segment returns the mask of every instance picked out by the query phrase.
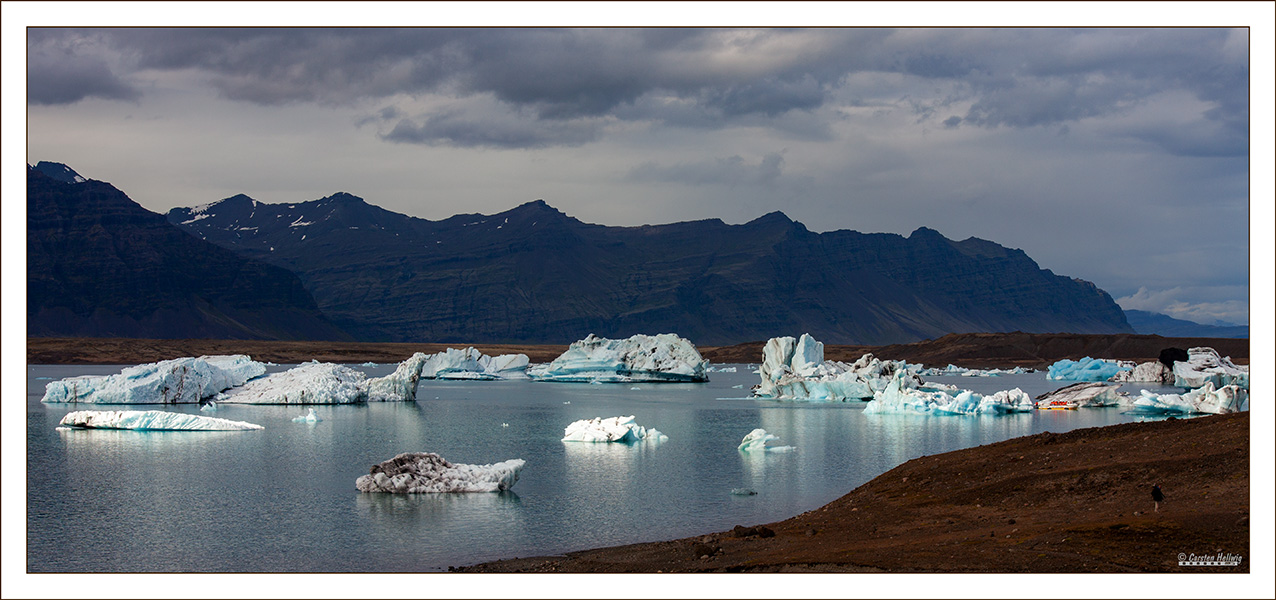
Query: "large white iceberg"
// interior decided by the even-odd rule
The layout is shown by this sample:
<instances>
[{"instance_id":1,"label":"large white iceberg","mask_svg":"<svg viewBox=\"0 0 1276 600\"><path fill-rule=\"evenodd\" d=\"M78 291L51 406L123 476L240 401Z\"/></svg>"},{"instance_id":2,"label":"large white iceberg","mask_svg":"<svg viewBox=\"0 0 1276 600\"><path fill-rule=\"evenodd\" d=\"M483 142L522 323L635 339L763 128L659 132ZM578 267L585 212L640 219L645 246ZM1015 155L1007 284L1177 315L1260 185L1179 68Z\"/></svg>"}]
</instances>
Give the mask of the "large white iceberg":
<instances>
[{"instance_id":1,"label":"large white iceberg","mask_svg":"<svg viewBox=\"0 0 1276 600\"><path fill-rule=\"evenodd\" d=\"M498 492L508 490L516 483L526 461L517 459L486 465L454 464L433 453L417 452L400 454L391 459L373 466L369 474L358 477L354 485L360 492L415 493L445 493Z\"/></svg>"},{"instance_id":2,"label":"large white iceberg","mask_svg":"<svg viewBox=\"0 0 1276 600\"><path fill-rule=\"evenodd\" d=\"M788 336L769 339L764 348L764 360L760 367L761 382L754 391L755 396L782 399L817 401L841 401L873 398L876 392L885 389L895 375L902 373L910 388L925 385L904 361L883 361L867 353L852 364L824 360L824 344L804 333L798 340Z\"/></svg>"},{"instance_id":3,"label":"large white iceberg","mask_svg":"<svg viewBox=\"0 0 1276 600\"><path fill-rule=\"evenodd\" d=\"M67 414L61 420L59 424L76 428L99 429L165 430L201 431L262 430L262 426L250 423L200 415L151 410L149 411L74 411Z\"/></svg>"},{"instance_id":4,"label":"large white iceberg","mask_svg":"<svg viewBox=\"0 0 1276 600\"><path fill-rule=\"evenodd\" d=\"M1107 381L1121 371L1132 369L1134 364L1093 358L1087 356L1079 360L1062 359L1049 366L1047 376L1047 380L1065 380L1099 382Z\"/></svg>"},{"instance_id":5,"label":"large white iceberg","mask_svg":"<svg viewBox=\"0 0 1276 600\"><path fill-rule=\"evenodd\" d=\"M575 421L565 428L563 442L588 442L595 443L648 441L657 442L667 440L667 436L654 428L649 429L636 423L635 416L600 418Z\"/></svg>"},{"instance_id":6,"label":"large white iceberg","mask_svg":"<svg viewBox=\"0 0 1276 600\"><path fill-rule=\"evenodd\" d=\"M218 395L215 401L225 404L347 404L364 402L368 399L367 379L365 374L350 367L329 363L312 362L300 365L286 371L270 374Z\"/></svg>"},{"instance_id":7,"label":"large white iceberg","mask_svg":"<svg viewBox=\"0 0 1276 600\"><path fill-rule=\"evenodd\" d=\"M1099 382L1078 382L1041 395L1036 397L1038 408L1045 408L1053 406L1065 406L1074 405L1078 407L1113 406L1121 403L1121 397L1117 391L1120 385L1112 385Z\"/></svg>"},{"instance_id":8,"label":"large white iceberg","mask_svg":"<svg viewBox=\"0 0 1276 600\"><path fill-rule=\"evenodd\" d=\"M532 378L539 381L605 383L662 382L708 382L706 371L708 364L691 342L674 334L661 334L653 336L639 334L626 339L615 340L597 337L591 334L585 339L575 342L561 355L544 368L528 371Z\"/></svg>"},{"instance_id":9,"label":"large white iceberg","mask_svg":"<svg viewBox=\"0 0 1276 600\"><path fill-rule=\"evenodd\" d=\"M1174 375L1172 370L1159 361L1152 361L1137 365L1134 369L1120 371L1107 380L1111 382L1149 382L1169 385L1174 382Z\"/></svg>"},{"instance_id":10,"label":"large white iceberg","mask_svg":"<svg viewBox=\"0 0 1276 600\"><path fill-rule=\"evenodd\" d=\"M197 403L224 390L244 383L265 373L265 366L245 355L186 357L127 367L117 374L102 376L84 376L68 378L48 383L42 402L51 403L143 404L164 404Z\"/></svg>"},{"instance_id":11,"label":"large white iceberg","mask_svg":"<svg viewBox=\"0 0 1276 600\"><path fill-rule=\"evenodd\" d=\"M1188 362L1174 362L1174 385L1186 388L1199 388L1211 382L1216 389L1229 385L1236 385L1247 390L1249 389L1249 372L1248 367L1237 366L1227 357L1221 357L1212 347L1196 347L1188 350Z\"/></svg>"},{"instance_id":12,"label":"large white iceberg","mask_svg":"<svg viewBox=\"0 0 1276 600\"><path fill-rule=\"evenodd\" d=\"M1248 399L1248 391L1237 385L1232 384L1216 389L1212 382L1206 382L1203 386L1182 394L1156 394L1147 390L1142 390L1141 397L1132 402L1132 413L1198 413L1221 414L1243 411Z\"/></svg>"},{"instance_id":13,"label":"large white iceberg","mask_svg":"<svg viewBox=\"0 0 1276 600\"><path fill-rule=\"evenodd\" d=\"M418 352L399 364L394 372L385 376L367 380L366 385L367 394L366 399L373 402L399 401L406 402L415 401L417 387L422 374L423 367L428 362L430 355Z\"/></svg>"},{"instance_id":14,"label":"large white iceberg","mask_svg":"<svg viewBox=\"0 0 1276 600\"><path fill-rule=\"evenodd\" d=\"M948 390L918 387L901 371L897 371L884 390L879 391L865 407L864 414L912 413L946 415L1003 414L1033 410L1032 399L1019 388L1001 391L985 396L969 390Z\"/></svg>"},{"instance_id":15,"label":"large white iceberg","mask_svg":"<svg viewBox=\"0 0 1276 600\"><path fill-rule=\"evenodd\" d=\"M425 379L468 379L487 380L510 379L527 379L526 370L529 358L523 354L492 356L485 355L473 347L469 347L463 350L450 348L437 354L429 355L421 370L421 377Z\"/></svg>"},{"instance_id":16,"label":"large white iceberg","mask_svg":"<svg viewBox=\"0 0 1276 600\"><path fill-rule=\"evenodd\" d=\"M759 428L753 430L743 438L737 449L741 452L788 452L794 450L794 446L768 446L767 442L778 440L776 436L768 433L765 429Z\"/></svg>"}]
</instances>

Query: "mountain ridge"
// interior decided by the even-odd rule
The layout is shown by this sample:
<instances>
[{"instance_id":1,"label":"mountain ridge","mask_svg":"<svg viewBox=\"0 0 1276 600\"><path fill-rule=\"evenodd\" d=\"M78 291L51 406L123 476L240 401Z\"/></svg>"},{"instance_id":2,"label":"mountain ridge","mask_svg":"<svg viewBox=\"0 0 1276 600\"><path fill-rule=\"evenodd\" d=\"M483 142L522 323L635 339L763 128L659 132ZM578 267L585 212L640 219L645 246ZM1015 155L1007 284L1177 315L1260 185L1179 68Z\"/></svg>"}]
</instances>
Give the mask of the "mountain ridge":
<instances>
[{"instance_id":1,"label":"mountain ridge","mask_svg":"<svg viewBox=\"0 0 1276 600\"><path fill-rule=\"evenodd\" d=\"M188 208L172 208L167 219L198 237L297 273L327 315L365 341L482 341L516 343L567 343L590 333L611 337L671 330L702 344L714 345L809 332L830 343L899 343L970 331L1073 331L1079 333L1131 333L1121 309L1097 286L1040 269L1025 252L973 237L957 243L924 226L905 236L844 230L816 233L777 210L736 226L717 219L625 227L585 223L538 199L491 215L464 213L433 222L388 211L355 196L340 210L333 196L305 203L255 204L252 214L218 214L216 202L199 214Z\"/></svg>"}]
</instances>

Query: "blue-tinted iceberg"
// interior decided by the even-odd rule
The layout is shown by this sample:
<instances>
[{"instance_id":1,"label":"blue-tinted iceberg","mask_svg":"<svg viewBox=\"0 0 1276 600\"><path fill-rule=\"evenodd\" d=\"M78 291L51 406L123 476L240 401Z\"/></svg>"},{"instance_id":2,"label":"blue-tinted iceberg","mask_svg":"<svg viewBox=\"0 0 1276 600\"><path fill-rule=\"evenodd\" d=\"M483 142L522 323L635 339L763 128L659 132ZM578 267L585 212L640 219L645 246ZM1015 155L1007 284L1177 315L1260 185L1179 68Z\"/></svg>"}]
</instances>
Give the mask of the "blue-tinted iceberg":
<instances>
[{"instance_id":1,"label":"blue-tinted iceberg","mask_svg":"<svg viewBox=\"0 0 1276 600\"><path fill-rule=\"evenodd\" d=\"M586 338L573 343L565 352L548 365L527 372L536 381L604 383L662 382L707 382L706 368L708 364L691 342L674 334L663 334L652 336L639 334L626 339L615 340L597 337L591 334Z\"/></svg>"},{"instance_id":2,"label":"blue-tinted iceberg","mask_svg":"<svg viewBox=\"0 0 1276 600\"><path fill-rule=\"evenodd\" d=\"M1113 406L1121 403L1122 397L1118 393L1119 385L1112 385L1099 382L1078 382L1035 397L1037 408L1058 407L1064 406L1073 407Z\"/></svg>"},{"instance_id":3,"label":"blue-tinted iceberg","mask_svg":"<svg viewBox=\"0 0 1276 600\"><path fill-rule=\"evenodd\" d=\"M1217 389L1229 385L1234 385L1249 390L1249 372L1248 367L1237 366L1227 357L1222 357L1211 347L1196 347L1188 350L1188 362L1174 362L1174 385L1186 388L1199 388L1210 382Z\"/></svg>"},{"instance_id":4,"label":"blue-tinted iceberg","mask_svg":"<svg viewBox=\"0 0 1276 600\"><path fill-rule=\"evenodd\" d=\"M1049 366L1047 380L1065 380L1099 382L1107 381L1121 371L1133 369L1133 364L1092 358L1087 356L1077 361L1063 359Z\"/></svg>"},{"instance_id":5,"label":"blue-tinted iceberg","mask_svg":"<svg viewBox=\"0 0 1276 600\"><path fill-rule=\"evenodd\" d=\"M1141 397L1133 401L1131 413L1147 413L1222 414L1238 412L1245 409L1248 399L1248 390L1234 384L1215 389L1213 383L1207 381L1203 386L1182 394L1156 394L1146 390L1141 390Z\"/></svg>"},{"instance_id":6,"label":"blue-tinted iceberg","mask_svg":"<svg viewBox=\"0 0 1276 600\"><path fill-rule=\"evenodd\" d=\"M764 348L764 360L760 367L761 382L754 391L754 396L791 400L822 401L841 401L873 398L876 392L885 389L895 375L901 373L911 387L923 386L923 381L902 361L883 361L867 353L852 364L824 360L824 345L807 334L803 334L798 340L788 336L769 339Z\"/></svg>"},{"instance_id":7,"label":"blue-tinted iceberg","mask_svg":"<svg viewBox=\"0 0 1276 600\"><path fill-rule=\"evenodd\" d=\"M42 402L51 403L143 404L166 404L197 403L231 387L238 386L265 373L265 366L245 355L186 357L128 367L113 375L72 377L48 383Z\"/></svg>"},{"instance_id":8,"label":"blue-tinted iceberg","mask_svg":"<svg viewBox=\"0 0 1276 600\"><path fill-rule=\"evenodd\" d=\"M767 443L773 441L778 441L777 437L769 433L764 429L759 428L752 431L744 437L738 448L740 452L788 452L794 450L794 446L768 446Z\"/></svg>"},{"instance_id":9,"label":"blue-tinted iceberg","mask_svg":"<svg viewBox=\"0 0 1276 600\"><path fill-rule=\"evenodd\" d=\"M473 347L462 350L449 348L442 352L428 356L421 370L421 377L425 379L480 380L527 379L526 370L529 358L523 354L492 356L485 355Z\"/></svg>"},{"instance_id":10,"label":"blue-tinted iceberg","mask_svg":"<svg viewBox=\"0 0 1276 600\"><path fill-rule=\"evenodd\" d=\"M317 423L321 421L321 420L315 413L313 408L310 408L307 414L292 418L292 422Z\"/></svg>"},{"instance_id":11,"label":"blue-tinted iceberg","mask_svg":"<svg viewBox=\"0 0 1276 600\"><path fill-rule=\"evenodd\" d=\"M612 442L635 442L644 441L659 442L669 439L664 434L653 428L649 429L636 423L634 416L623 417L597 418L573 422L565 428L562 441L569 442L607 443Z\"/></svg>"},{"instance_id":12,"label":"blue-tinted iceberg","mask_svg":"<svg viewBox=\"0 0 1276 600\"><path fill-rule=\"evenodd\" d=\"M98 429L164 430L203 431L262 430L262 426L250 423L200 415L151 410L149 411L78 411L70 412L61 419L60 424L75 428Z\"/></svg>"},{"instance_id":13,"label":"blue-tinted iceberg","mask_svg":"<svg viewBox=\"0 0 1276 600\"><path fill-rule=\"evenodd\" d=\"M1152 361L1137 365L1134 369L1120 371L1111 377L1108 381L1113 382L1146 382L1170 385L1174 383L1174 372L1159 361Z\"/></svg>"},{"instance_id":14,"label":"blue-tinted iceberg","mask_svg":"<svg viewBox=\"0 0 1276 600\"><path fill-rule=\"evenodd\" d=\"M1000 414L1031 411L1033 407L1032 399L1019 388L997 392L987 396L968 390L936 389L925 386L917 388L903 372L896 372L886 388L877 393L864 409L865 414L905 414L909 413L943 415Z\"/></svg>"},{"instance_id":15,"label":"blue-tinted iceberg","mask_svg":"<svg viewBox=\"0 0 1276 600\"><path fill-rule=\"evenodd\" d=\"M498 492L509 490L517 481L521 470L525 464L525 460L517 459L485 465L453 464L432 452L401 453L391 459L373 466L369 474L358 477L355 484L357 490L367 493L377 492L411 494L416 493L465 493Z\"/></svg>"}]
</instances>

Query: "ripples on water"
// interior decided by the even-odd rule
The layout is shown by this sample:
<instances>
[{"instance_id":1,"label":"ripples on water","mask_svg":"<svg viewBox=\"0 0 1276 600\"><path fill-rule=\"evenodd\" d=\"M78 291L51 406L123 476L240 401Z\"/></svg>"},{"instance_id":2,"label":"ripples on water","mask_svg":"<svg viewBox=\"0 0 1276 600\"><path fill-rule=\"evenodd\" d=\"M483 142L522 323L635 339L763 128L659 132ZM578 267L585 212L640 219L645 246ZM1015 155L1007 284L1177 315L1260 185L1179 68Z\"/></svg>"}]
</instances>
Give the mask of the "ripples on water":
<instances>
[{"instance_id":1,"label":"ripples on water","mask_svg":"<svg viewBox=\"0 0 1276 600\"><path fill-rule=\"evenodd\" d=\"M32 366L28 368L27 428L28 570L34 572L328 572L433 571L495 559L560 553L594 547L675 538L784 519L828 502L908 459L1045 431L1060 431L1139 420L1117 408L1047 411L1001 416L863 415L863 403L804 404L742 398L759 377L743 365L734 373L713 372L708 384L581 385L522 382L421 382L416 403L314 407L320 423L292 423L304 407L223 405L214 413L200 413L194 405L133 407L40 404L45 382L73 375L115 373L120 367ZM374 464L409 450L435 452L453 462L486 464L520 457L528 462L517 485L507 493L409 496L357 493L353 482ZM206 414L264 425L264 432L154 432L57 429L57 423L69 410L139 408ZM630 415L670 436L664 443L624 445L562 443L563 428L577 419ZM928 377L984 393L1018 386L1033 396L1066 385L1037 374L992 378ZM735 450L743 436L760 426L797 450L789 453L744 454ZM374 376L390 372L392 366L359 367ZM732 488L753 488L755 496L730 495ZM1139 385L1123 387L1137 396Z\"/></svg>"}]
</instances>

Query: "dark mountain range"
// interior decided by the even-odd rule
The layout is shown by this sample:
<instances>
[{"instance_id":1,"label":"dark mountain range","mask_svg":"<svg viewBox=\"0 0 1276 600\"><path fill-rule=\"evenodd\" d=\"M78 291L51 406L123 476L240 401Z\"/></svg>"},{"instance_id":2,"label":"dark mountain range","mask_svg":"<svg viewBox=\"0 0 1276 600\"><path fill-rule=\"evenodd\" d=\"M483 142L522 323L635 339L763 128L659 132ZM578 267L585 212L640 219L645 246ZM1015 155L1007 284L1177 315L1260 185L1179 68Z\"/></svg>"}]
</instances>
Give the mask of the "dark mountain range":
<instances>
[{"instance_id":1,"label":"dark mountain range","mask_svg":"<svg viewBox=\"0 0 1276 600\"><path fill-rule=\"evenodd\" d=\"M1125 310L1127 321L1136 332L1142 334L1153 334L1168 337L1205 337L1228 338L1249 338L1249 327L1233 325L1208 325L1174 318L1164 314L1137 310Z\"/></svg>"},{"instance_id":2,"label":"dark mountain range","mask_svg":"<svg viewBox=\"0 0 1276 600\"><path fill-rule=\"evenodd\" d=\"M284 268L244 258L228 250L194 238L168 223L164 216L146 210L108 183L85 179L63 164L42 162L28 170L27 233L28 335L35 336L347 340L352 337L326 319L296 276Z\"/></svg>"},{"instance_id":3,"label":"dark mountain range","mask_svg":"<svg viewBox=\"0 0 1276 600\"><path fill-rule=\"evenodd\" d=\"M296 272L326 315L361 339L387 341L567 343L592 333L613 338L642 333L675 332L703 345L719 345L808 332L825 342L875 344L910 342L955 332L1010 331L1098 333L1131 333L1120 308L1094 284L1044 271L1023 252L976 238L955 242L925 227L905 236L847 231L815 233L777 211L740 226L711 220L636 227L612 227L583 223L538 200L495 215L461 214L438 222L414 218L377 208L350 194L340 193L319 200L293 204L262 204L242 195L201 207L172 209L169 221L210 242Z\"/></svg>"}]
</instances>

